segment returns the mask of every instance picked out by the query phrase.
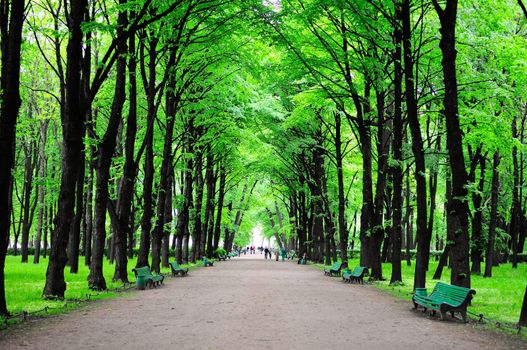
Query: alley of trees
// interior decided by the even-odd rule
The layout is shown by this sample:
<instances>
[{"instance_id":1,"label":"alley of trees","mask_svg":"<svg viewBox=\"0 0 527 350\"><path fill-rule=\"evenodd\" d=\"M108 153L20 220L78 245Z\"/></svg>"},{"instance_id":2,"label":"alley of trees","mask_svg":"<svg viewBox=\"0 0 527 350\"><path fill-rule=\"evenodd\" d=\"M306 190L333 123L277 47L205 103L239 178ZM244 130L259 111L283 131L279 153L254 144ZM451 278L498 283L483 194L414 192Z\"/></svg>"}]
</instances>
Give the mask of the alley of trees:
<instances>
[{"instance_id":1,"label":"alley of trees","mask_svg":"<svg viewBox=\"0 0 527 350\"><path fill-rule=\"evenodd\" d=\"M248 245L253 227L261 226L266 236L316 262L346 261L355 253L373 278L402 283L401 264L415 265L414 287L424 287L430 259L438 259L437 279L445 268L451 268L451 284L469 287L474 273L491 277L493 266L512 261L512 268L527 260L524 250L527 227L526 154L527 120L527 10L522 0L284 0L280 1L234 0L0 0L0 314L8 315L4 279L6 255L18 255L22 264L48 263L43 298L63 298L66 292L65 269L75 273L81 263L90 267L88 286L96 291L107 289L102 263L108 258L114 269L113 281L128 282L129 258L158 272L172 259L185 263L213 256L216 249ZM392 263L391 276L383 276L383 262Z\"/></svg>"}]
</instances>

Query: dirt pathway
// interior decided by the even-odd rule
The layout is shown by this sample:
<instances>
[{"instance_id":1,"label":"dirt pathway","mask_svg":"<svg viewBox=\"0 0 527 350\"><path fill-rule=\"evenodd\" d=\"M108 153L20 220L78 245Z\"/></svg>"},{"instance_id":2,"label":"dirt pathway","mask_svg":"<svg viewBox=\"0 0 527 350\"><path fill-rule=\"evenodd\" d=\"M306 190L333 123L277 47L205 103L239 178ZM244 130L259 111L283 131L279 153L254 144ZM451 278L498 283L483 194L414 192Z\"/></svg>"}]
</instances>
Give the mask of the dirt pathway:
<instances>
[{"instance_id":1,"label":"dirt pathway","mask_svg":"<svg viewBox=\"0 0 527 350\"><path fill-rule=\"evenodd\" d=\"M0 339L0 349L281 349L436 349L527 349L527 344L504 336L479 331L458 322L440 322L413 311L409 302L394 298L370 286L346 285L337 278L324 277L323 273L308 266L300 266L293 263L264 260L259 254L218 263L213 267L191 271L190 277L169 279L163 287L152 290L133 292L128 297L98 302L69 314L27 324L12 332L4 339Z\"/></svg>"}]
</instances>

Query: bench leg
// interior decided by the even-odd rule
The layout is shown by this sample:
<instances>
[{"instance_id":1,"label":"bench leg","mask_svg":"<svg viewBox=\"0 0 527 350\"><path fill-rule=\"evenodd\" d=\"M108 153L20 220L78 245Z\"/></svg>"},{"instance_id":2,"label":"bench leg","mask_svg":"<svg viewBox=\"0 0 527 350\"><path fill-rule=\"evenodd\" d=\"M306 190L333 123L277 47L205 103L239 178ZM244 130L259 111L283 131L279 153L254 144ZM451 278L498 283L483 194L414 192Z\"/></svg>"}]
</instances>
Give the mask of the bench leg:
<instances>
[{"instance_id":1,"label":"bench leg","mask_svg":"<svg viewBox=\"0 0 527 350\"><path fill-rule=\"evenodd\" d=\"M418 308L418 304L414 302L413 301L414 307L414 309L417 309Z\"/></svg>"},{"instance_id":2,"label":"bench leg","mask_svg":"<svg viewBox=\"0 0 527 350\"><path fill-rule=\"evenodd\" d=\"M466 310L462 310L461 313L462 318L465 323L468 323L467 313Z\"/></svg>"},{"instance_id":3,"label":"bench leg","mask_svg":"<svg viewBox=\"0 0 527 350\"><path fill-rule=\"evenodd\" d=\"M441 315L441 321L445 321L446 319L446 312L441 311L440 313Z\"/></svg>"}]
</instances>

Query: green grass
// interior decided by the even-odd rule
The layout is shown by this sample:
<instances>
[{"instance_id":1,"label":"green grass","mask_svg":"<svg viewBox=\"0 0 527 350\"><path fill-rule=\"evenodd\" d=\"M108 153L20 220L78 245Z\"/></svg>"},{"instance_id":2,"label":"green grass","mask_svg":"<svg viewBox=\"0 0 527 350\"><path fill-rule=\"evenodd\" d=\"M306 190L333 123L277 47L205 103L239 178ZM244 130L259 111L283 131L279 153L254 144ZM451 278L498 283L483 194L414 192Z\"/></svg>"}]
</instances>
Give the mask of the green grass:
<instances>
[{"instance_id":1,"label":"green grass","mask_svg":"<svg viewBox=\"0 0 527 350\"><path fill-rule=\"evenodd\" d=\"M44 309L46 307L50 308L49 313L55 313L64 312L66 308L64 300L45 300L41 298L45 282L45 277L48 260L41 258L40 264L36 264L31 263L32 257L29 258L30 263L24 264L20 263L20 256L8 256L6 260L5 276L7 305L10 313L15 314L21 313L22 311L33 312ZM79 272L76 274L71 274L67 266L65 270L65 278L67 285L67 289L65 295L65 300L84 300L88 298L88 294L91 294L90 300L114 297L119 293L113 292L99 292L93 291L88 288L87 278L89 273L89 268L83 264L83 259L79 263ZM105 260L103 269L108 289L112 290L123 286L122 282L112 282L115 266L110 264ZM136 259L128 261L128 278L132 283L135 279L132 269L135 265ZM170 269L162 269L161 273L170 273Z\"/></svg>"},{"instance_id":2,"label":"green grass","mask_svg":"<svg viewBox=\"0 0 527 350\"><path fill-rule=\"evenodd\" d=\"M519 264L517 269L512 269L511 264L503 264L498 267L493 268L493 278L483 278L483 276L473 275L471 277L472 288L476 290L476 294L470 307L469 311L476 314L483 314L486 318L503 323L516 324L519 320L521 308L527 282L527 264ZM415 261L412 261L412 266L407 266L404 260L402 264L403 285L394 286L390 286L389 282L391 274L391 264L387 263L383 264L383 276L387 280L374 283L379 288L385 290L397 296L410 300L413 289L413 281L414 277ZM431 260L429 270L427 274L427 281L426 286L430 292L438 280L431 280L436 269L438 262ZM450 270L444 267L441 281L450 283ZM349 267L352 268L359 265L359 259L349 259Z\"/></svg>"}]
</instances>

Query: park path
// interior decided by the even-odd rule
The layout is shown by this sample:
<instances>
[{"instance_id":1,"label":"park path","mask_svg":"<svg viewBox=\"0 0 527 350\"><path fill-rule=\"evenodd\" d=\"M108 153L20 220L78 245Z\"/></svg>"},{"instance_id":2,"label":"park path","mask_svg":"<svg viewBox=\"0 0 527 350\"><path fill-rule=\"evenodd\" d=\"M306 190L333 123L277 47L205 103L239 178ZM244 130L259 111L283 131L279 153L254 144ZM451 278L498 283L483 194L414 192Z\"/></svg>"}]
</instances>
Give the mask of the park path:
<instances>
[{"instance_id":1,"label":"park path","mask_svg":"<svg viewBox=\"0 0 527 350\"><path fill-rule=\"evenodd\" d=\"M371 286L350 285L342 283L339 278L324 277L322 272L309 266L301 266L294 263L265 260L258 254L244 256L225 262L217 262L214 267L193 270L186 278L168 278L164 286L151 290L133 292L122 298L100 301L68 314L28 323L14 330L0 341L0 349L289 349L405 349L479 349L527 349L526 343L493 333L481 331L455 321L440 322L413 311L410 302L395 298Z\"/></svg>"}]
</instances>

